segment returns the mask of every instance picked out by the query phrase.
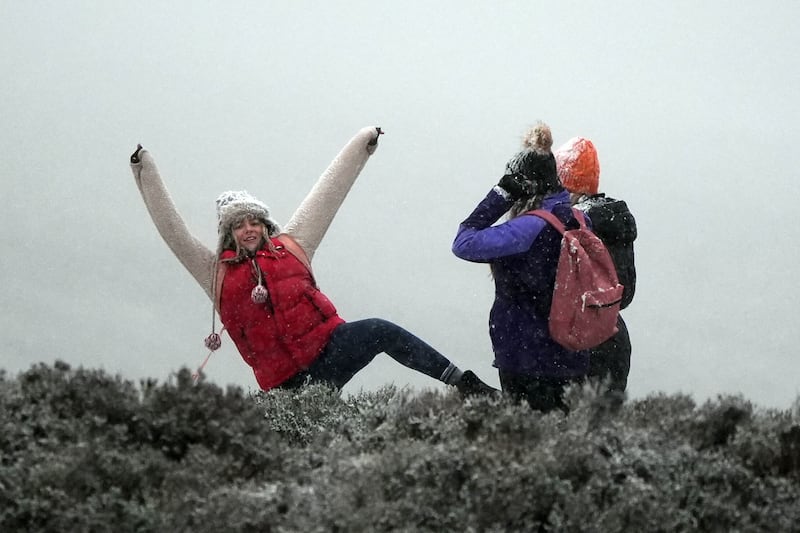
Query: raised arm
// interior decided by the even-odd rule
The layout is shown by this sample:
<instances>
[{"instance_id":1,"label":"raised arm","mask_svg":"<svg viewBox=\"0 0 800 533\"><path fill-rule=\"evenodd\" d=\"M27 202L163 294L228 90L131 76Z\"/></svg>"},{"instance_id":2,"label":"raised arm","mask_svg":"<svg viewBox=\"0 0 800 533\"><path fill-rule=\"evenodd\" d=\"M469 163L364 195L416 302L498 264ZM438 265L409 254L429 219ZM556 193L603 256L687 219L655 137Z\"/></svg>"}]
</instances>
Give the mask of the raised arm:
<instances>
[{"instance_id":1,"label":"raised arm","mask_svg":"<svg viewBox=\"0 0 800 533\"><path fill-rule=\"evenodd\" d=\"M369 158L377 148L377 140L382 131L376 127L366 127L359 131L338 154L318 180L285 226L285 231L302 247L310 261L349 191Z\"/></svg>"},{"instance_id":2,"label":"raised arm","mask_svg":"<svg viewBox=\"0 0 800 533\"><path fill-rule=\"evenodd\" d=\"M154 161L148 152L139 146L131 158L131 168L137 185L151 217L160 235L181 263L200 285L209 297L213 298L211 293L214 264L214 253L191 234L176 208L162 180Z\"/></svg>"},{"instance_id":3,"label":"raised arm","mask_svg":"<svg viewBox=\"0 0 800 533\"><path fill-rule=\"evenodd\" d=\"M452 247L453 254L462 259L475 262L491 262L500 258L521 253L528 250L546 222L538 217L528 216L520 216L500 224L492 225L507 212L511 205L502 189L495 187L487 195L460 225Z\"/></svg>"}]
</instances>

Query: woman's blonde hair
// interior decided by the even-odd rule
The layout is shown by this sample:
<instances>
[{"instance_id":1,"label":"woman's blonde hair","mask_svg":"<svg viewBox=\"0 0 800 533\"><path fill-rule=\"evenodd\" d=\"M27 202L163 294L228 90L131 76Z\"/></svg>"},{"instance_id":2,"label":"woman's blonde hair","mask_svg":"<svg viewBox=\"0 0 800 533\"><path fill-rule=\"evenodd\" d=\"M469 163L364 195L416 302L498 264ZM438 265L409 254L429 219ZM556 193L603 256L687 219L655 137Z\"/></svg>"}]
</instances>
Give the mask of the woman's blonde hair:
<instances>
[{"instance_id":1,"label":"woman's blonde hair","mask_svg":"<svg viewBox=\"0 0 800 533\"><path fill-rule=\"evenodd\" d=\"M526 212L537 209L541 206L543 195L538 194L527 197L522 197L513 204L509 210L507 218L512 219Z\"/></svg>"},{"instance_id":2,"label":"woman's blonde hair","mask_svg":"<svg viewBox=\"0 0 800 533\"><path fill-rule=\"evenodd\" d=\"M267 221L256 215L251 213L243 213L230 220L229 228L222 237L221 244L221 250L231 250L236 252L236 256L225 261L237 261L246 258L250 255L247 249L240 246L233 234L233 230L246 220L255 221L262 225L262 237L271 251L275 249L270 238L270 227Z\"/></svg>"}]
</instances>

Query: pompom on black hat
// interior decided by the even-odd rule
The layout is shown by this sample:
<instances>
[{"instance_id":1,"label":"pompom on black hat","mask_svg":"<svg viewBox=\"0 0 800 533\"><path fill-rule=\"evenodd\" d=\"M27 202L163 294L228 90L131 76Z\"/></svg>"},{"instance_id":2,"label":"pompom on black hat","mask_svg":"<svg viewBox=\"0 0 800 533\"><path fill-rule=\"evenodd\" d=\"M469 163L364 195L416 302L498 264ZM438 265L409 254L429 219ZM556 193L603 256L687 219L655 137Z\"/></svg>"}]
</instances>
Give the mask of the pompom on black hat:
<instances>
[{"instance_id":1,"label":"pompom on black hat","mask_svg":"<svg viewBox=\"0 0 800 533\"><path fill-rule=\"evenodd\" d=\"M562 186L558 176L555 158L551 150L553 142L550 128L547 124L540 122L527 131L523 137L523 149L509 160L506 166L506 173L519 173L529 179L535 184L534 195L551 193L560 190Z\"/></svg>"}]
</instances>

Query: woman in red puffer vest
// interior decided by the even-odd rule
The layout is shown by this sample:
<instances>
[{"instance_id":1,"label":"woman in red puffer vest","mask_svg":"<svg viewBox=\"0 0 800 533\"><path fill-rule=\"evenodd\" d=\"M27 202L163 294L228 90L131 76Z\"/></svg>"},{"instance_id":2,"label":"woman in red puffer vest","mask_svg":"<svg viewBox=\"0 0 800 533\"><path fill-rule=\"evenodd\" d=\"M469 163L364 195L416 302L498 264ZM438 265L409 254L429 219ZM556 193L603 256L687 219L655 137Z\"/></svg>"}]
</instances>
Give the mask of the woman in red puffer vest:
<instances>
[{"instance_id":1,"label":"woman in red puffer vest","mask_svg":"<svg viewBox=\"0 0 800 533\"><path fill-rule=\"evenodd\" d=\"M234 250L225 250L220 256L217 292L219 313L226 330L245 360L252 368L259 386L264 390L277 386L310 366L327 344L335 328L343 323L329 299L318 289L309 269L286 246L290 238L284 235L279 238L263 239L259 237L261 248L240 256ZM258 231L263 234L263 225L259 220L247 218L234 231Z\"/></svg>"},{"instance_id":2,"label":"woman in red puffer vest","mask_svg":"<svg viewBox=\"0 0 800 533\"><path fill-rule=\"evenodd\" d=\"M346 145L308 194L284 229L273 220L266 205L244 191L225 192L217 200L219 242L216 251L209 250L189 232L173 203L150 154L139 146L131 158L134 177L158 231L174 253L212 300L225 328L246 363L252 368L260 388L265 391L275 387L296 388L310 382L319 382L340 388L379 353L384 352L401 364L455 387L463 394L487 394L495 391L469 371L462 371L437 351L406 330L388 321L375 318L345 323L330 301L318 288L311 267L312 258L340 206L364 165L377 146L380 128L364 128ZM220 346L220 338L212 321L212 333L206 340L207 347L213 351Z\"/></svg>"}]
</instances>

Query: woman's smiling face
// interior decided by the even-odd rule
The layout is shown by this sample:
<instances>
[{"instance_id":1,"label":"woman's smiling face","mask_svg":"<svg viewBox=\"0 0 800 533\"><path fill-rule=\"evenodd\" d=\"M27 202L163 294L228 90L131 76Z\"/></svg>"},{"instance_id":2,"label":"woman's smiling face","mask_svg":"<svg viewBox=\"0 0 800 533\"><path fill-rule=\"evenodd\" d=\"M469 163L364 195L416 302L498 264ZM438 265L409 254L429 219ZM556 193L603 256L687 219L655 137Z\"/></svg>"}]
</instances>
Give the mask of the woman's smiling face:
<instances>
[{"instance_id":1,"label":"woman's smiling face","mask_svg":"<svg viewBox=\"0 0 800 533\"><path fill-rule=\"evenodd\" d=\"M233 235L236 242L239 247L245 249L249 252L254 252L262 246L266 231L265 225L259 220L248 216L233 228Z\"/></svg>"}]
</instances>

